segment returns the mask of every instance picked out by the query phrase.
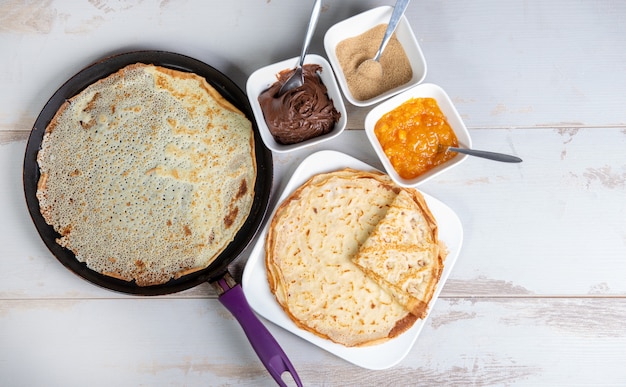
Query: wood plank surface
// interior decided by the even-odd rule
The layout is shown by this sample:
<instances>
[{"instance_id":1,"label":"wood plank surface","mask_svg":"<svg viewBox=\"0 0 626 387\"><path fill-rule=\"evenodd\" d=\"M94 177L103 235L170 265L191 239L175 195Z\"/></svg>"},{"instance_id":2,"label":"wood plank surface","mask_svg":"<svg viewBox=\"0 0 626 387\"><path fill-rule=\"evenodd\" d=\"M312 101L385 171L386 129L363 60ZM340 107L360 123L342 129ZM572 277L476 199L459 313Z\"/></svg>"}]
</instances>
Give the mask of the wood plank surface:
<instances>
[{"instance_id":1,"label":"wood plank surface","mask_svg":"<svg viewBox=\"0 0 626 387\"><path fill-rule=\"evenodd\" d=\"M376 371L366 370L339 359L268 323L269 328L292 361L305 385L320 386L483 385L583 385L618 384L626 378L623 359L626 342L626 300L605 299L515 298L442 298L437 301L430 319L408 356L394 368ZM273 385L271 380L249 346L236 322L216 300L197 299L173 300L155 298L139 303L131 299L122 301L108 299L91 300L65 299L26 301L0 300L0 341L9 356L3 357L1 381L8 386L75 386L146 385L155 386L178 385Z\"/></svg>"},{"instance_id":2,"label":"wood plank surface","mask_svg":"<svg viewBox=\"0 0 626 387\"><path fill-rule=\"evenodd\" d=\"M439 84L448 92L469 127L564 126L568 127L625 125L626 85L623 69L626 64L626 3L622 1L550 1L532 0L521 2L440 0L427 2L410 2L406 14L426 58L428 71L425 81ZM139 49L169 50L196 57L224 72L243 88L247 78L253 71L268 64L299 55L309 11L302 3L289 0L254 1L232 0L226 5L199 1L125 2L102 1L26 2L12 0L0 3L0 46L4 60L0 61L0 79L6 96L0 117L0 130L29 130L46 101L63 82L90 63L112 54ZM394 5L394 1L355 0L326 0L309 52L325 55L323 40L325 31L337 22L371 8L383 5ZM348 127L362 128L362 119L368 109L350 108Z\"/></svg>"},{"instance_id":3,"label":"wood plank surface","mask_svg":"<svg viewBox=\"0 0 626 387\"><path fill-rule=\"evenodd\" d=\"M615 0L548 1L530 0L521 2L437 0L411 3L406 13L428 63L427 81L444 87L470 130L475 148L515 154L525 159L520 165L504 164L473 158L420 188L456 211L463 224L464 240L460 256L414 347L399 365L378 372L357 367L265 321L290 358L306 386L511 385L626 385L626 190L626 2ZM177 294L157 297L134 297L98 288L70 272L51 255L39 237L26 209L22 181L23 156L29 131L47 100L64 81L92 62L112 54L139 49L161 49L189 55L218 68L245 90L246 79L255 69L299 54L309 11L308 2L284 0L178 1L31 1L9 0L0 2L0 296L0 386L232 386L274 385L233 317L222 306L208 283ZM339 150L381 169L362 129L369 108L348 107L348 130L333 142L288 154L274 154L275 179L269 206L273 206L292 173L304 158L321 149ZM394 4L394 0L324 0L321 17L309 52L324 55L324 31L341 20L376 6ZM249 248L231 265L236 277L241 276Z\"/></svg>"}]
</instances>

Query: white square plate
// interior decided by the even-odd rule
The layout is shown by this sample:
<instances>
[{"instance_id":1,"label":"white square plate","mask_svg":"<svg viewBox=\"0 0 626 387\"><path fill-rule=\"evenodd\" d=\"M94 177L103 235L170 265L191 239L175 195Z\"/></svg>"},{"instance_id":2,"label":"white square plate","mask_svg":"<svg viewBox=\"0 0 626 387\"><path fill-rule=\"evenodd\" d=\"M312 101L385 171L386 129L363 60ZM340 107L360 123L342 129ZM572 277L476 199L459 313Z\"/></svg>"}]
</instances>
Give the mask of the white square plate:
<instances>
[{"instance_id":1,"label":"white square plate","mask_svg":"<svg viewBox=\"0 0 626 387\"><path fill-rule=\"evenodd\" d=\"M251 307L260 315L272 322L339 357L364 368L376 370L389 368L400 362L408 353L414 344L427 318L457 259L462 245L463 233L462 225L457 215L447 206L435 198L423 193L429 208L437 220L440 240L445 243L449 251L444 263L444 269L425 318L417 321L409 330L397 337L378 345L359 347L347 347L322 338L300 328L289 318L275 299L269 288L265 263L265 241L270 221L263 228L252 251L243 273L242 285L244 293ZM314 175L349 167L360 170L371 171L376 169L348 155L334 151L320 151L306 158L296 170L282 193L278 203L282 202L296 189Z\"/></svg>"}]
</instances>

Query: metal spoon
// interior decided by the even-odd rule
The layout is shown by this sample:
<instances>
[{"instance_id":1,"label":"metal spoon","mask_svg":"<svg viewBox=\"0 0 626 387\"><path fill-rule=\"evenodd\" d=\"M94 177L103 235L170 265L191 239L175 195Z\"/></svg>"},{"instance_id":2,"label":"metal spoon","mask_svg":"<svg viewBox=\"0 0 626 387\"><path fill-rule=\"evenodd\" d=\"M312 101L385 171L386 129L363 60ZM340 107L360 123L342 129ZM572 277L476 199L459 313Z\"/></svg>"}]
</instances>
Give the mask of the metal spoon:
<instances>
[{"instance_id":1,"label":"metal spoon","mask_svg":"<svg viewBox=\"0 0 626 387\"><path fill-rule=\"evenodd\" d=\"M363 70L365 73L373 75L382 75L382 68L380 65L379 61L382 54L391 37L395 31L410 1L411 0L398 0L394 6L389 22L380 46L373 59L369 59L363 62L359 66L358 71ZM363 69L367 68L367 70Z\"/></svg>"},{"instance_id":2,"label":"metal spoon","mask_svg":"<svg viewBox=\"0 0 626 387\"><path fill-rule=\"evenodd\" d=\"M302 86L304 82L304 76L302 70L302 68L307 51L318 21L321 8L321 0L316 0L314 4L311 16L303 45L299 62L294 72L291 76L280 88L278 94L279 96L292 89Z\"/></svg>"},{"instance_id":3,"label":"metal spoon","mask_svg":"<svg viewBox=\"0 0 626 387\"><path fill-rule=\"evenodd\" d=\"M451 147L446 147L446 150L469 155L502 162L517 163L522 162L522 159L511 155L493 152L480 150L470 149Z\"/></svg>"}]
</instances>

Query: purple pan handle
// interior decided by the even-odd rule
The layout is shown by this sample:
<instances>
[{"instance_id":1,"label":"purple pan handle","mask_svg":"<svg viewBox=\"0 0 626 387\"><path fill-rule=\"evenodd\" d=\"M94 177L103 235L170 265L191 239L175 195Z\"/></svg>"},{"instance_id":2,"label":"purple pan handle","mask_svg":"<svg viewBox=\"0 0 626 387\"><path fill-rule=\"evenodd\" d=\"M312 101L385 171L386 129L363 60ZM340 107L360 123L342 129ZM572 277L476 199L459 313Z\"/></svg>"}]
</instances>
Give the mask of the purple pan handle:
<instances>
[{"instance_id":1,"label":"purple pan handle","mask_svg":"<svg viewBox=\"0 0 626 387\"><path fill-rule=\"evenodd\" d=\"M249 341L260 359L279 386L286 386L281 376L285 370L289 372L298 386L303 386L292 364L278 343L267 329L260 321L252 311L243 293L242 287L238 284L231 287L227 283L226 279L223 278L217 281L219 285L224 291L219 297L219 301L234 315L243 329Z\"/></svg>"}]
</instances>

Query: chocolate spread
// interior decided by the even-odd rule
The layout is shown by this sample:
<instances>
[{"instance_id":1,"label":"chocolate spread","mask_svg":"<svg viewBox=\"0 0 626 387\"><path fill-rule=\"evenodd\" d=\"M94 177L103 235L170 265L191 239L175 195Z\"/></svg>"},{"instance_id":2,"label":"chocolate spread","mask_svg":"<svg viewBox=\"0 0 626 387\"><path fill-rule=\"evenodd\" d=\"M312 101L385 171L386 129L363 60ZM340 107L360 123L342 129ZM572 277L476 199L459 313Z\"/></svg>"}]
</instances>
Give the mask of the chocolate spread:
<instances>
[{"instance_id":1,"label":"chocolate spread","mask_svg":"<svg viewBox=\"0 0 626 387\"><path fill-rule=\"evenodd\" d=\"M258 100L262 109L267 126L277 142L286 145L301 142L330 132L338 121L341 115L336 109L328 95L326 86L322 82L317 72L322 70L321 66L314 64L305 64L303 68L304 84L300 87L288 91L279 97L278 92L283 83L294 73L294 69L284 70L278 74L278 80L265 91L259 95Z\"/></svg>"}]
</instances>

